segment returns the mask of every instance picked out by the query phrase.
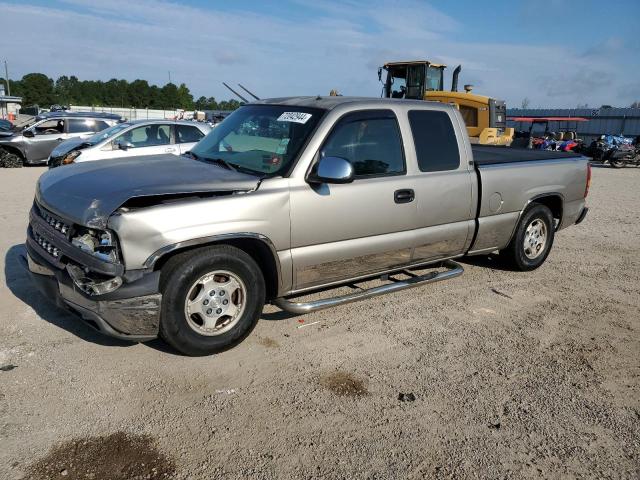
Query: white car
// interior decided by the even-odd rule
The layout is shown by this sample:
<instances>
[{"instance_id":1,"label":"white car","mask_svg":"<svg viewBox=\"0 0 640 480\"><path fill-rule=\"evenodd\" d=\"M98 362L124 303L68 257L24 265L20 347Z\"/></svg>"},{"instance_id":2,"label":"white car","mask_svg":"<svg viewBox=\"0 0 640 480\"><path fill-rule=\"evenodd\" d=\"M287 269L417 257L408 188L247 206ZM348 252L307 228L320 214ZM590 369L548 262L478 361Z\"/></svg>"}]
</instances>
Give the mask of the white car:
<instances>
[{"instance_id":1,"label":"white car","mask_svg":"<svg viewBox=\"0 0 640 480\"><path fill-rule=\"evenodd\" d=\"M49 169L67 164L108 159L163 154L181 155L187 152L201 139L211 131L211 127L205 123L184 121L160 120L143 120L120 123L87 138L70 140L62 143L53 150L48 160Z\"/></svg>"}]
</instances>

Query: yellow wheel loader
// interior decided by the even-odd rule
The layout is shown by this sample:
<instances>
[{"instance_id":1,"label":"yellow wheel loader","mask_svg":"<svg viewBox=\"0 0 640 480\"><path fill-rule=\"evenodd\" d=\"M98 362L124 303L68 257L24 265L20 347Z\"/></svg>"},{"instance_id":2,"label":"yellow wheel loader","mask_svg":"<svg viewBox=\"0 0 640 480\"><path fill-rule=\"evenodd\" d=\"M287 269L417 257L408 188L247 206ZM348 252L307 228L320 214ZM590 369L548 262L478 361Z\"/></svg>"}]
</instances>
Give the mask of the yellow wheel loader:
<instances>
[{"instance_id":1,"label":"yellow wheel loader","mask_svg":"<svg viewBox=\"0 0 640 480\"><path fill-rule=\"evenodd\" d=\"M382 81L383 70L387 72L383 90L383 97L392 98L418 99L453 104L458 108L464 119L472 143L495 145L510 145L514 135L514 128L506 128L506 105L504 101L472 93L472 85L464 85L464 92L457 92L458 77L461 70L461 66L456 67L453 74L451 91L444 91L444 71L446 65L433 63L425 60L402 62L390 62L379 68L378 73L379 80Z\"/></svg>"}]
</instances>

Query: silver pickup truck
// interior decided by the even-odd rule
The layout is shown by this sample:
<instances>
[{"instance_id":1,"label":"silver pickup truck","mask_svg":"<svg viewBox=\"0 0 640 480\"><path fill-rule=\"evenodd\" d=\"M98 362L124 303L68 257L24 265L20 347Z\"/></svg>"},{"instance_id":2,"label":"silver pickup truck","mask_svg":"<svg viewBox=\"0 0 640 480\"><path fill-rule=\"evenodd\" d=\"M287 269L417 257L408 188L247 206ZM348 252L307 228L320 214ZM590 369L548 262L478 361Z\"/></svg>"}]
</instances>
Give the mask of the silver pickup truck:
<instances>
[{"instance_id":1,"label":"silver pickup truck","mask_svg":"<svg viewBox=\"0 0 640 480\"><path fill-rule=\"evenodd\" d=\"M39 178L28 230L26 262L38 287L61 306L73 310L98 330L119 338L142 341L160 336L185 355L206 355L233 346L251 332L267 301L293 313L303 313L460 275L462 267L451 259L499 251L499 257L516 270L539 268L550 252L556 231L582 221L587 211L585 201L591 177L587 158L570 154L470 145L462 117L454 107L432 102L338 97L305 97L265 100L242 106L183 157L162 156L92 162L51 170ZM428 273L339 296L304 302L293 297L368 278L388 278L388 274L416 267L434 266Z\"/></svg>"}]
</instances>

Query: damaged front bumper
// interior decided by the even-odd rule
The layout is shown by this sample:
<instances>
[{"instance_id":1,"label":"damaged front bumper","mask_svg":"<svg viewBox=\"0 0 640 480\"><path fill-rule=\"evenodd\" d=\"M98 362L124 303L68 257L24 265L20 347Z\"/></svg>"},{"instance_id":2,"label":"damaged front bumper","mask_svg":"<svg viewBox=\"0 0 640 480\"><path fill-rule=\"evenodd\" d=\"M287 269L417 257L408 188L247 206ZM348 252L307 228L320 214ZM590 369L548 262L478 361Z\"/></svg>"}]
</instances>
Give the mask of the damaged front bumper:
<instances>
[{"instance_id":1,"label":"damaged front bumper","mask_svg":"<svg viewBox=\"0 0 640 480\"><path fill-rule=\"evenodd\" d=\"M74 311L88 324L102 333L120 339L139 342L151 340L158 337L161 301L158 285L160 272L150 272L133 282L124 284L114 292L102 295L88 295L77 287L67 271L63 269L51 268L48 264L32 246L27 243L27 255L22 259L24 265L29 271L34 284L46 297L54 302L60 307Z\"/></svg>"}]
</instances>

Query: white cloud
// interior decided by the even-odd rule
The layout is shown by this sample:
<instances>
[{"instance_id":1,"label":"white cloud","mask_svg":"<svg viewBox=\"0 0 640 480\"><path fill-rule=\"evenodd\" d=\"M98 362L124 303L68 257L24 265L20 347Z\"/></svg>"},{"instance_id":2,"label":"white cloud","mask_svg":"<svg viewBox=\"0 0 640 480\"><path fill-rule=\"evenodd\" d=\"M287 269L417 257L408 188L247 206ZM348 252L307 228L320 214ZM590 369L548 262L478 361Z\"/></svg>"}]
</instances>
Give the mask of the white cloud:
<instances>
[{"instance_id":1,"label":"white cloud","mask_svg":"<svg viewBox=\"0 0 640 480\"><path fill-rule=\"evenodd\" d=\"M588 49L582 56L563 46L544 46L457 41L458 34L464 27L457 20L424 3L413 0L382 1L346 0L339 2L318 0L310 7L312 15L289 17L249 12L222 11L213 5L204 10L167 1L131 0L67 0L44 7L27 4L0 3L3 19L3 49L11 53L8 58L14 76L41 71L53 77L74 74L83 79L142 78L154 83L165 84L170 69L173 81L186 83L195 95L230 97L220 82L242 83L263 97L305 94L327 94L333 87L345 94L378 96L381 88L377 80L376 67L389 60L427 58L454 66L463 63L461 82L476 84L476 92L506 99L509 105L518 105L525 96L536 106L574 106L578 103L630 103L615 75L603 75L599 72L615 72L618 66L613 59L599 58L596 66ZM616 46L614 39L598 51Z\"/></svg>"}]
</instances>

